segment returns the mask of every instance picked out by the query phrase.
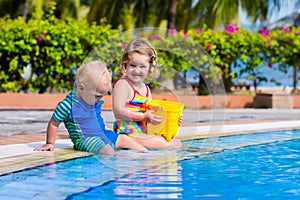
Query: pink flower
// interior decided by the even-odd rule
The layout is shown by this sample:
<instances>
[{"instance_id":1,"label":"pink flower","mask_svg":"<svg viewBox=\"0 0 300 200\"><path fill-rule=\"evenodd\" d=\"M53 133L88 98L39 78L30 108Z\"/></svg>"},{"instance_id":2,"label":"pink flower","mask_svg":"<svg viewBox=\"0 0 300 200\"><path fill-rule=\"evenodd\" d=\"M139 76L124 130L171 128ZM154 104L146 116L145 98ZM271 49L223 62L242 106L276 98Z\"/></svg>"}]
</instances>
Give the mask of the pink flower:
<instances>
[{"instance_id":1,"label":"pink flower","mask_svg":"<svg viewBox=\"0 0 300 200\"><path fill-rule=\"evenodd\" d=\"M38 36L37 40L39 41L37 42L42 42L43 41L43 37L42 36Z\"/></svg>"},{"instance_id":2,"label":"pink flower","mask_svg":"<svg viewBox=\"0 0 300 200\"><path fill-rule=\"evenodd\" d=\"M120 47L124 49L127 47L127 44L122 44Z\"/></svg>"},{"instance_id":3,"label":"pink flower","mask_svg":"<svg viewBox=\"0 0 300 200\"><path fill-rule=\"evenodd\" d=\"M283 30L287 33L291 32L292 31L288 28L284 27Z\"/></svg>"},{"instance_id":4,"label":"pink flower","mask_svg":"<svg viewBox=\"0 0 300 200\"><path fill-rule=\"evenodd\" d=\"M269 33L269 30L265 29L260 29L259 31L261 35L261 36L265 37L265 36L269 35L270 31Z\"/></svg>"},{"instance_id":5,"label":"pink flower","mask_svg":"<svg viewBox=\"0 0 300 200\"><path fill-rule=\"evenodd\" d=\"M152 37L151 35L151 40L162 40L162 37L158 35L153 35Z\"/></svg>"},{"instance_id":6,"label":"pink flower","mask_svg":"<svg viewBox=\"0 0 300 200\"><path fill-rule=\"evenodd\" d=\"M176 29L169 29L168 32L168 34L173 35L176 33Z\"/></svg>"},{"instance_id":7,"label":"pink flower","mask_svg":"<svg viewBox=\"0 0 300 200\"><path fill-rule=\"evenodd\" d=\"M203 29L197 28L195 30L196 34L201 33L205 32L204 31Z\"/></svg>"},{"instance_id":8,"label":"pink flower","mask_svg":"<svg viewBox=\"0 0 300 200\"><path fill-rule=\"evenodd\" d=\"M212 49L211 48L211 44L208 44L207 47L208 50Z\"/></svg>"},{"instance_id":9,"label":"pink flower","mask_svg":"<svg viewBox=\"0 0 300 200\"><path fill-rule=\"evenodd\" d=\"M269 62L268 64L268 68L272 69L271 68L273 67L272 62Z\"/></svg>"},{"instance_id":10,"label":"pink flower","mask_svg":"<svg viewBox=\"0 0 300 200\"><path fill-rule=\"evenodd\" d=\"M238 30L239 30L239 28L231 25L227 25L225 28L225 32L226 31L229 33L233 33Z\"/></svg>"},{"instance_id":11,"label":"pink flower","mask_svg":"<svg viewBox=\"0 0 300 200\"><path fill-rule=\"evenodd\" d=\"M45 31L42 32L43 35L47 35L47 32Z\"/></svg>"},{"instance_id":12,"label":"pink flower","mask_svg":"<svg viewBox=\"0 0 300 200\"><path fill-rule=\"evenodd\" d=\"M185 31L183 34L184 38L188 38L189 36Z\"/></svg>"}]
</instances>

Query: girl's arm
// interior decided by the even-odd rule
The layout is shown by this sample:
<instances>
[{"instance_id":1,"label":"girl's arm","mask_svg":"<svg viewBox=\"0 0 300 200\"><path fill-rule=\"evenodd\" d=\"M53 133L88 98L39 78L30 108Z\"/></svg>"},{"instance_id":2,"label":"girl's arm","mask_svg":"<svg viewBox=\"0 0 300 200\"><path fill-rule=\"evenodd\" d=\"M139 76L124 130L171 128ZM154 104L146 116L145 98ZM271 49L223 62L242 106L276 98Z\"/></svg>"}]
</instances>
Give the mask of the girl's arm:
<instances>
[{"instance_id":1,"label":"girl's arm","mask_svg":"<svg viewBox=\"0 0 300 200\"><path fill-rule=\"evenodd\" d=\"M147 85L148 91L148 102L152 100L152 94L150 89Z\"/></svg>"}]
</instances>

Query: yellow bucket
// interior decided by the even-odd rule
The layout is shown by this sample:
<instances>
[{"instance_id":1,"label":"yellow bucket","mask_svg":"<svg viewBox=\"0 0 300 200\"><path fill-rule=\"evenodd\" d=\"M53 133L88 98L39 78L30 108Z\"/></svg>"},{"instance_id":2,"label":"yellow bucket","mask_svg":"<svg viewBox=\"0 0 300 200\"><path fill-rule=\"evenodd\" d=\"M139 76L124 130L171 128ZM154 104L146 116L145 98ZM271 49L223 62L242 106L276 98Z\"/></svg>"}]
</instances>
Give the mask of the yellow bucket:
<instances>
[{"instance_id":1,"label":"yellow bucket","mask_svg":"<svg viewBox=\"0 0 300 200\"><path fill-rule=\"evenodd\" d=\"M182 113L184 105L182 103L163 100L153 100L151 101L146 103L150 110L155 110L154 114L162 117L162 121L160 124L156 125L150 124L152 123L147 123L147 133L150 134L154 134L162 136L168 141L172 140L177 134L178 130L178 120Z\"/></svg>"}]
</instances>

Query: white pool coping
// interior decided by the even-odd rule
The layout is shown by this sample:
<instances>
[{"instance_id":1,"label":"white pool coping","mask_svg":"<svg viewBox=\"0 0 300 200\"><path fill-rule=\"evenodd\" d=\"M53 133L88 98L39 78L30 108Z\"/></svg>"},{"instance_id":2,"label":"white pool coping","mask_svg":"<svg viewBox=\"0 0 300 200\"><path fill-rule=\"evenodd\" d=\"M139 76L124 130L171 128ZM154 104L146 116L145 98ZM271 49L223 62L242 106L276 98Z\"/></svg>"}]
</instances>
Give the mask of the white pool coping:
<instances>
[{"instance_id":1,"label":"white pool coping","mask_svg":"<svg viewBox=\"0 0 300 200\"><path fill-rule=\"evenodd\" d=\"M254 123L240 124L230 124L226 125L220 124L214 124L203 126L194 126L180 127L177 136L180 139L185 140L189 140L197 138L214 137L230 135L249 133L267 131L285 130L294 129L300 129L300 120L286 120L288 121L265 122ZM38 152L33 149L41 146L44 144L44 140L40 142L33 142L21 144L0 145L0 163L3 158L13 157L28 154L34 154ZM58 139L56 141L55 150L59 150L72 148L72 143L70 139Z\"/></svg>"}]
</instances>

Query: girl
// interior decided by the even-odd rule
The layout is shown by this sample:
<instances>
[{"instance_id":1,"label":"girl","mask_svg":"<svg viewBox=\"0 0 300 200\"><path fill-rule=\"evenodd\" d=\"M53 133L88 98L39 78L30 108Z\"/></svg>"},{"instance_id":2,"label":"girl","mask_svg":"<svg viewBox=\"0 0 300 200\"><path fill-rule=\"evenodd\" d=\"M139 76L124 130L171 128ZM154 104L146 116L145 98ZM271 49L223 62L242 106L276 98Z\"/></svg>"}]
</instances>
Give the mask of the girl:
<instances>
[{"instance_id":1,"label":"girl","mask_svg":"<svg viewBox=\"0 0 300 200\"><path fill-rule=\"evenodd\" d=\"M132 40L125 50L121 61L119 73L122 77L115 82L112 95L113 105L113 110L116 120L113 125L114 131L120 134L127 134L140 144L146 147L153 148L181 148L182 145L179 139L174 139L169 142L166 141L163 137L155 135L147 135L146 123L151 123L155 125L161 123L161 117L153 113L153 110L146 111L143 105L148 101L152 100L151 92L148 86L143 81L148 77L153 78L159 76L159 69L157 53L152 46L147 40L139 38Z\"/></svg>"}]
</instances>

